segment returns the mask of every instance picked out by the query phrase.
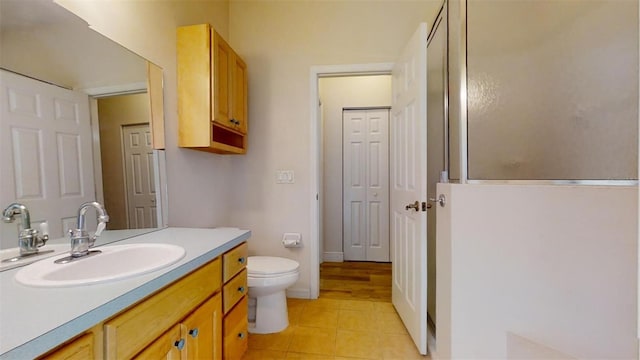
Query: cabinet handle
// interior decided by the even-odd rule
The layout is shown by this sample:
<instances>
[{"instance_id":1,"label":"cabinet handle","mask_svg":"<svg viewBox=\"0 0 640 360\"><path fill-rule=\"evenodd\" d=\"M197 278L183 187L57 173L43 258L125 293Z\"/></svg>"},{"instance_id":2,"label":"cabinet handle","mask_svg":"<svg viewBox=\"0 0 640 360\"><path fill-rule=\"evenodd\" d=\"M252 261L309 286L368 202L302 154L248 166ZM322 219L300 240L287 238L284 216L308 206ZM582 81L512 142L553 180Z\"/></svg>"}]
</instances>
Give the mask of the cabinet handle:
<instances>
[{"instance_id":1,"label":"cabinet handle","mask_svg":"<svg viewBox=\"0 0 640 360\"><path fill-rule=\"evenodd\" d=\"M243 293L244 293L245 289L245 288L244 286L240 286L239 288L238 286L238 292Z\"/></svg>"},{"instance_id":2,"label":"cabinet handle","mask_svg":"<svg viewBox=\"0 0 640 360\"><path fill-rule=\"evenodd\" d=\"M196 338L197 337L199 332L198 328L194 328L194 329L189 330L189 335L190 335L194 338Z\"/></svg>"},{"instance_id":3,"label":"cabinet handle","mask_svg":"<svg viewBox=\"0 0 640 360\"><path fill-rule=\"evenodd\" d=\"M184 339L180 339L180 340L175 342L174 345L175 346L179 349L177 350L181 350L183 349L185 345L185 341Z\"/></svg>"},{"instance_id":4,"label":"cabinet handle","mask_svg":"<svg viewBox=\"0 0 640 360\"><path fill-rule=\"evenodd\" d=\"M240 257L238 260L238 261L240 264L244 264L246 260L246 258L244 257Z\"/></svg>"},{"instance_id":5,"label":"cabinet handle","mask_svg":"<svg viewBox=\"0 0 640 360\"><path fill-rule=\"evenodd\" d=\"M238 333L238 338L240 339L244 339L246 335L244 334L246 333L240 332L242 333Z\"/></svg>"}]
</instances>

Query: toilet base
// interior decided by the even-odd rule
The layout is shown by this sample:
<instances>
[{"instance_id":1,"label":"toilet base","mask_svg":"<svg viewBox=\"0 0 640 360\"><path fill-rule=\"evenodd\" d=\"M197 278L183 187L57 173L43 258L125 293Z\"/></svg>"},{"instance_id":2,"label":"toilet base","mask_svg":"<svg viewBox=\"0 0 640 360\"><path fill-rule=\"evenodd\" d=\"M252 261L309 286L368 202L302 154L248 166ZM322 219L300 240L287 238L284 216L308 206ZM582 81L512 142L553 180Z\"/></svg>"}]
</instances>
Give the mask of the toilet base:
<instances>
[{"instance_id":1,"label":"toilet base","mask_svg":"<svg viewBox=\"0 0 640 360\"><path fill-rule=\"evenodd\" d=\"M248 333L263 334L276 333L285 330L288 326L288 314L285 290L273 294L261 296L256 298L255 326L249 326Z\"/></svg>"}]
</instances>

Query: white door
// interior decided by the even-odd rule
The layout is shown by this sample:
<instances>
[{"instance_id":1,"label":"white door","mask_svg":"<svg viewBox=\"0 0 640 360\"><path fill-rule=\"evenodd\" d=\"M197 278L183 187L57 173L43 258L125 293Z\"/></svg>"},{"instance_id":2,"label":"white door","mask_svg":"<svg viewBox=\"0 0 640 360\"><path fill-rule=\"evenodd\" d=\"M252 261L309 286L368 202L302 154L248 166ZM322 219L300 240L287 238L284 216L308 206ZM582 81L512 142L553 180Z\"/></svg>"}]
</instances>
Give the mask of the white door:
<instances>
[{"instance_id":1,"label":"white door","mask_svg":"<svg viewBox=\"0 0 640 360\"><path fill-rule=\"evenodd\" d=\"M391 129L391 213L392 273L392 302L421 354L426 354L427 332L427 217L423 207L427 202L426 185L426 168L427 162L426 147L426 61L427 29L426 24L422 22L396 62L392 73L393 91Z\"/></svg>"},{"instance_id":2,"label":"white door","mask_svg":"<svg viewBox=\"0 0 640 360\"><path fill-rule=\"evenodd\" d=\"M369 110L344 110L343 115L343 225L344 259L355 261L368 261L389 262L389 251L389 136L388 131L389 113L388 109L371 109Z\"/></svg>"},{"instance_id":3,"label":"white door","mask_svg":"<svg viewBox=\"0 0 640 360\"><path fill-rule=\"evenodd\" d=\"M78 208L83 202L95 200L92 151L91 143L92 139L89 110L89 101L86 94L65 89L6 71L0 69L0 207L3 208L13 202L23 203L30 211L32 226L38 229L37 223L48 222L50 238L64 237L68 228L75 227ZM17 228L15 224L2 224L2 247L17 247ZM90 231L95 230L95 218L91 216L86 219Z\"/></svg>"},{"instance_id":4,"label":"white door","mask_svg":"<svg viewBox=\"0 0 640 360\"><path fill-rule=\"evenodd\" d=\"M128 221L128 229L151 228L157 227L156 204L156 192L154 178L153 163L153 154L152 141L150 129L148 124L141 124L123 126L123 151L125 159L125 181L127 201Z\"/></svg>"}]
</instances>

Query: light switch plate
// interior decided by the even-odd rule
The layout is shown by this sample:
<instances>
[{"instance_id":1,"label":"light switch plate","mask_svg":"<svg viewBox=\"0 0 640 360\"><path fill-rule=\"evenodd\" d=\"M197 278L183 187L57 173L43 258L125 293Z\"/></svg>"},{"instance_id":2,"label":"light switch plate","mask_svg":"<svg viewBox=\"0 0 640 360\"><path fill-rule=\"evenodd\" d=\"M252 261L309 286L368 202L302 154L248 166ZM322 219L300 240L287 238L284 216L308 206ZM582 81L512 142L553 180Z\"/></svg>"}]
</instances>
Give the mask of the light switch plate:
<instances>
[{"instance_id":1,"label":"light switch plate","mask_svg":"<svg viewBox=\"0 0 640 360\"><path fill-rule=\"evenodd\" d=\"M276 183L279 184L291 184L295 182L294 174L294 170L277 170L276 173Z\"/></svg>"}]
</instances>

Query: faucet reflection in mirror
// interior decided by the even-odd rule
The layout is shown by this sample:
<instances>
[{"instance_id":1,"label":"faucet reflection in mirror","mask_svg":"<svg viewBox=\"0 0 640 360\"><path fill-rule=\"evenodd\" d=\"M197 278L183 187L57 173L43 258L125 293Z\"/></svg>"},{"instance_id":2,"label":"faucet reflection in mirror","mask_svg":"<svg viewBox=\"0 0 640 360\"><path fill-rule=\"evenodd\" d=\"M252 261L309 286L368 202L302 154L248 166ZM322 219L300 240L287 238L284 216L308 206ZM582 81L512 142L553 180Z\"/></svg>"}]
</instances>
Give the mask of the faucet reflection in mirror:
<instances>
[{"instance_id":1,"label":"faucet reflection in mirror","mask_svg":"<svg viewBox=\"0 0 640 360\"><path fill-rule=\"evenodd\" d=\"M48 239L48 227L46 223L41 224L42 235L36 230L31 228L30 214L26 206L19 203L13 203L3 210L3 221L9 223L13 222L16 215L21 215L21 224L18 236L18 244L20 256L26 256L36 254L39 250L38 248L44 246Z\"/></svg>"},{"instance_id":2,"label":"faucet reflection in mirror","mask_svg":"<svg viewBox=\"0 0 640 360\"><path fill-rule=\"evenodd\" d=\"M72 258L77 258L89 255L89 248L93 247L97 238L105 228L106 224L109 220L109 217L103 205L95 201L93 202L88 202L81 205L78 211L77 224L77 228L69 230L71 245L71 249L70 253ZM94 235L90 237L86 229L85 220L85 215L87 211L91 207L95 208L98 214L98 224Z\"/></svg>"}]
</instances>

